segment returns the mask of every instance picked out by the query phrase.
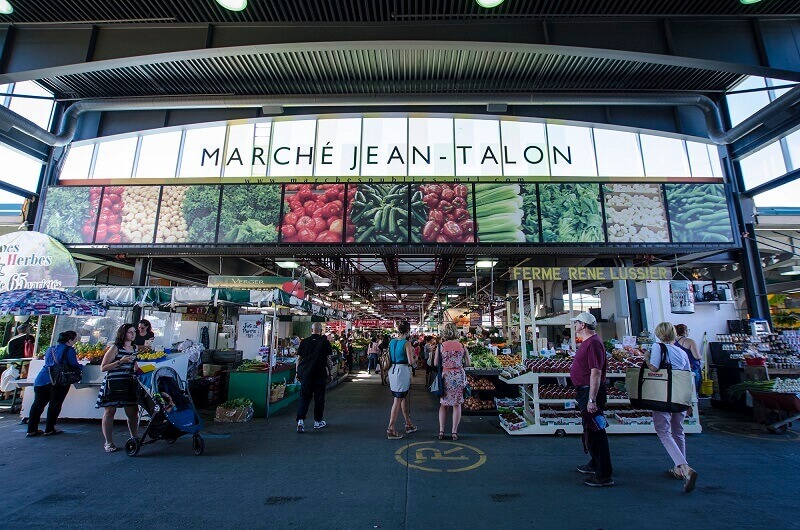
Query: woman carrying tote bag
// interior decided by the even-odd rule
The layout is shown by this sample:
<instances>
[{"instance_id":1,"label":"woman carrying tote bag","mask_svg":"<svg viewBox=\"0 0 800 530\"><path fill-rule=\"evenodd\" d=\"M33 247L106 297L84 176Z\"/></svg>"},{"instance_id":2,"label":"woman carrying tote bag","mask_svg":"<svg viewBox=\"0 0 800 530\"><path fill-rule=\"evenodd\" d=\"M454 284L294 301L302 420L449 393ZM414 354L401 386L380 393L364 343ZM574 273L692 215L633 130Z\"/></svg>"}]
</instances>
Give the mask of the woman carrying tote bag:
<instances>
[{"instance_id":1,"label":"woman carrying tote bag","mask_svg":"<svg viewBox=\"0 0 800 530\"><path fill-rule=\"evenodd\" d=\"M77 367L77 371L80 372L80 366L74 346L77 339L77 332L68 330L60 333L56 346L50 347L45 354L45 363L35 380L33 389L35 398L30 410L26 437L48 436L64 433L55 427L59 415L64 401L70 389L71 384L54 384L50 371L51 367L61 364ZM39 424L44 408L49 405L45 431L39 430Z\"/></svg>"},{"instance_id":2,"label":"woman carrying tote bag","mask_svg":"<svg viewBox=\"0 0 800 530\"><path fill-rule=\"evenodd\" d=\"M683 428L686 412L664 412L652 411L653 419L656 432L661 442L674 462L674 467L667 471L672 477L684 481L684 491L688 493L694 490L698 473L688 465L686 457L685 437ZM653 344L647 365L651 371L658 371L664 361L672 365L672 370L691 370L689 360L684 351L674 345L676 337L676 330L670 322L662 322L655 328L655 334L660 343ZM663 359L662 349L667 351L667 359Z\"/></svg>"}]
</instances>

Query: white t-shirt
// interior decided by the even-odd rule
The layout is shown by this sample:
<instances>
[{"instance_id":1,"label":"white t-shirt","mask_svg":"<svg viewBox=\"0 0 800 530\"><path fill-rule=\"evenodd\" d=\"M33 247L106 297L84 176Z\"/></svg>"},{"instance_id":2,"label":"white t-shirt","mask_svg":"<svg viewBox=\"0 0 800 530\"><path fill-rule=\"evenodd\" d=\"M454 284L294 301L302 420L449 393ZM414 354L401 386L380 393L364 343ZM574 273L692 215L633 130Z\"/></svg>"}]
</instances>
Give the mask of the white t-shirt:
<instances>
[{"instance_id":1,"label":"white t-shirt","mask_svg":"<svg viewBox=\"0 0 800 530\"><path fill-rule=\"evenodd\" d=\"M672 368L678 370L691 370L691 368L688 357L685 351L672 344L666 344L669 362L672 364ZM650 364L654 366L659 367L661 363L661 343L654 343L651 348L650 359Z\"/></svg>"}]
</instances>

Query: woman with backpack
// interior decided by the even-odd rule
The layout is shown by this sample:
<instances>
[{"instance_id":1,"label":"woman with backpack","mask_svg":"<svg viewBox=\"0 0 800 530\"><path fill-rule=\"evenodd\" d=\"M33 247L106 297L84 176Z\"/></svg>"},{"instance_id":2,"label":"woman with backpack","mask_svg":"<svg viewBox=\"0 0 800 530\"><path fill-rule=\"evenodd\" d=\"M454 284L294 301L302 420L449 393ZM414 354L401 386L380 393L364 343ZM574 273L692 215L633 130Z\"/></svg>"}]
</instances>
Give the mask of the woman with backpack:
<instances>
[{"instance_id":1,"label":"woman with backpack","mask_svg":"<svg viewBox=\"0 0 800 530\"><path fill-rule=\"evenodd\" d=\"M69 391L71 385L60 386L52 384L49 368L58 364L69 364L73 366L80 366L74 345L77 340L77 332L68 330L60 333L56 345L48 349L45 354L45 363L35 380L33 389L35 398L30 410L27 429L27 437L58 435L64 432L55 427L59 415L64 401ZM38 429L41 416L44 408L49 405L45 430L43 431Z\"/></svg>"},{"instance_id":2,"label":"woman with backpack","mask_svg":"<svg viewBox=\"0 0 800 530\"><path fill-rule=\"evenodd\" d=\"M702 381L701 366L701 354L695 341L687 336L689 331L688 327L684 324L678 324L674 326L677 336L674 344L684 351L688 357L691 369L694 375L695 385L695 391L699 396Z\"/></svg>"}]
</instances>

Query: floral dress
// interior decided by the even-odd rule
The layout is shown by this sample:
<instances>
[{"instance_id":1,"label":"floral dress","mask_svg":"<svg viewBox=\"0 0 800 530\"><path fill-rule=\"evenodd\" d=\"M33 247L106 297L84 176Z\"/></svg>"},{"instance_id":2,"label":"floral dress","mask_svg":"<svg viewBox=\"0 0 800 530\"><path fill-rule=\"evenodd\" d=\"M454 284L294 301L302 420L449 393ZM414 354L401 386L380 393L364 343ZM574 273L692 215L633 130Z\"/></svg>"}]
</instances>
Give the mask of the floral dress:
<instances>
[{"instance_id":1,"label":"floral dress","mask_svg":"<svg viewBox=\"0 0 800 530\"><path fill-rule=\"evenodd\" d=\"M444 393L440 399L440 404L448 406L454 406L463 404L464 400L464 391L466 387L466 374L463 367L465 352L463 345L457 341L447 341L442 344L441 349L442 374L444 386Z\"/></svg>"}]
</instances>

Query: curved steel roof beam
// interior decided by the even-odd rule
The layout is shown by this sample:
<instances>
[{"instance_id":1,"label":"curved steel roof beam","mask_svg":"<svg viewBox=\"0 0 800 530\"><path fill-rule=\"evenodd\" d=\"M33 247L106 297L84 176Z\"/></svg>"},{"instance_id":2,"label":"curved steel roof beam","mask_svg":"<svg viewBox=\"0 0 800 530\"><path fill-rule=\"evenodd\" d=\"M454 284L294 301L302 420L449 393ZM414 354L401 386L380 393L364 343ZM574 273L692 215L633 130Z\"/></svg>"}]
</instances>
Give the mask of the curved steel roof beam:
<instances>
[{"instance_id":1,"label":"curved steel roof beam","mask_svg":"<svg viewBox=\"0 0 800 530\"><path fill-rule=\"evenodd\" d=\"M229 108L258 107L269 105L292 107L419 105L484 105L501 102L511 105L527 105L531 106L560 105L685 106L695 106L703 112L710 139L720 145L728 144L742 137L773 117L786 111L800 101L800 87L796 87L731 129L724 132L719 110L712 100L701 94L606 94L593 96L581 93L541 94L510 94L444 95L440 94L418 95L381 95L256 96L160 97L111 100L85 100L74 103L64 113L57 134L49 132L5 107L0 106L0 124L15 128L51 146L65 146L74 138L80 116L87 112L203 108Z\"/></svg>"},{"instance_id":2,"label":"curved steel roof beam","mask_svg":"<svg viewBox=\"0 0 800 530\"><path fill-rule=\"evenodd\" d=\"M0 84L101 71L121 68L223 57L314 52L321 53L372 50L427 50L438 51L515 53L594 58L692 68L766 77L800 82L800 72L741 64L677 56L593 48L538 44L455 41L336 41L253 45L181 51L97 61L11 73L0 74Z\"/></svg>"}]
</instances>

